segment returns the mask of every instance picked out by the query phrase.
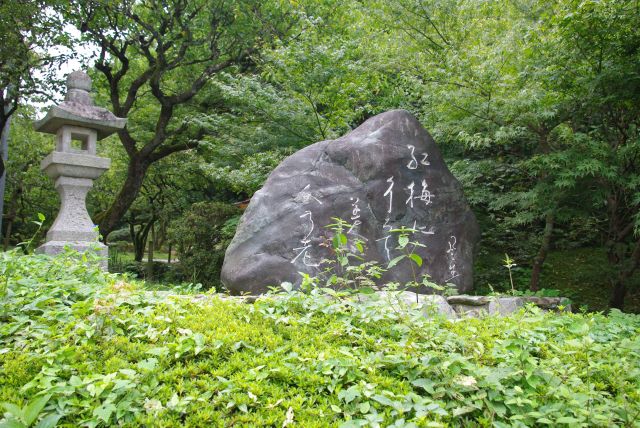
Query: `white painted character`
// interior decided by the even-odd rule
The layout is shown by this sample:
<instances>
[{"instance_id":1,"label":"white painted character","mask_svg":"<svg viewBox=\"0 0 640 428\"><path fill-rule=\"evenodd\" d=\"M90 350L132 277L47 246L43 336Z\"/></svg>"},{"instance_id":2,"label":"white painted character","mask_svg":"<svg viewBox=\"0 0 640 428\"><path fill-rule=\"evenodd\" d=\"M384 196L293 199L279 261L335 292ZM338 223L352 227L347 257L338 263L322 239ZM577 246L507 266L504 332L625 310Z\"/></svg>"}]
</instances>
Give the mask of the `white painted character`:
<instances>
[{"instance_id":1,"label":"white painted character","mask_svg":"<svg viewBox=\"0 0 640 428\"><path fill-rule=\"evenodd\" d=\"M435 230L433 226L427 230L426 231L427 227L425 226L417 226L417 220L414 220L413 229L417 232L427 235L433 235L435 234Z\"/></svg>"},{"instance_id":2,"label":"white painted character","mask_svg":"<svg viewBox=\"0 0 640 428\"><path fill-rule=\"evenodd\" d=\"M453 256L456 250L456 247L457 241L456 237L452 235L450 238L449 243L448 241L449 249L446 251L452 256Z\"/></svg>"},{"instance_id":3,"label":"white painted character","mask_svg":"<svg viewBox=\"0 0 640 428\"><path fill-rule=\"evenodd\" d=\"M411 182L411 184L406 187L410 190L410 194L409 197L406 201L405 204L411 206L409 207L413 208L414 190L415 182Z\"/></svg>"},{"instance_id":4,"label":"white painted character","mask_svg":"<svg viewBox=\"0 0 640 428\"><path fill-rule=\"evenodd\" d=\"M428 187L427 183L425 179L423 179L421 185L422 183L422 187L421 194L419 198L421 201L425 202L425 205L429 205L433 202L432 201L433 194L429 191L427 187Z\"/></svg>"},{"instance_id":5,"label":"white painted character","mask_svg":"<svg viewBox=\"0 0 640 428\"><path fill-rule=\"evenodd\" d=\"M321 265L318 263L312 263L311 261L311 257L309 253L305 251L303 258L303 263L305 266L312 267L318 267Z\"/></svg>"},{"instance_id":6,"label":"white painted character","mask_svg":"<svg viewBox=\"0 0 640 428\"><path fill-rule=\"evenodd\" d=\"M311 186L310 184L307 184L303 189L298 195L295 200L299 200L304 204L308 204L312 199L314 200L322 206L322 202L312 194L309 190Z\"/></svg>"},{"instance_id":7,"label":"white painted character","mask_svg":"<svg viewBox=\"0 0 640 428\"><path fill-rule=\"evenodd\" d=\"M422 156L423 156L420 162L420 164L427 166L431 165L429 160L428 159L428 153L424 152L423 151Z\"/></svg>"},{"instance_id":8,"label":"white painted character","mask_svg":"<svg viewBox=\"0 0 640 428\"><path fill-rule=\"evenodd\" d=\"M318 267L320 264L311 263L311 256L308 251L311 247L310 243L311 241L310 237L313 232L315 227L311 211L306 211L298 217L303 218L307 218L308 220L309 230L305 237L300 240L302 246L292 249L298 252L294 258L289 262L293 264L296 262L298 258L302 257L303 264L307 266L314 267Z\"/></svg>"},{"instance_id":9,"label":"white painted character","mask_svg":"<svg viewBox=\"0 0 640 428\"><path fill-rule=\"evenodd\" d=\"M359 207L359 198L356 198L355 202L352 203L352 214L350 218L353 221L348 231L347 230L347 234L352 234L356 230L358 226L362 224L363 223L359 220L360 218L360 213L361 211ZM353 197L351 197L350 200L353 201Z\"/></svg>"},{"instance_id":10,"label":"white painted character","mask_svg":"<svg viewBox=\"0 0 640 428\"><path fill-rule=\"evenodd\" d=\"M449 260L449 274L452 276L446 281L449 281L455 278L459 275L456 269L456 261L455 254L457 250L456 246L457 242L456 236L451 235L448 243L449 249L445 252L447 252Z\"/></svg>"},{"instance_id":11,"label":"white painted character","mask_svg":"<svg viewBox=\"0 0 640 428\"><path fill-rule=\"evenodd\" d=\"M391 235L390 235L385 236L385 237L377 239L376 242L384 240L384 247L388 263L391 260L390 255L390 250L388 246L388 242Z\"/></svg>"},{"instance_id":12,"label":"white painted character","mask_svg":"<svg viewBox=\"0 0 640 428\"><path fill-rule=\"evenodd\" d=\"M307 245L310 241L311 243L310 236L314 229L314 223L312 217L312 213L309 211L305 211L305 213L301 215L300 214L300 218L308 217L308 218L310 225L309 231L307 234L301 241L302 244Z\"/></svg>"},{"instance_id":13,"label":"white painted character","mask_svg":"<svg viewBox=\"0 0 640 428\"><path fill-rule=\"evenodd\" d=\"M388 213L391 213L392 211L393 188L394 184L394 177L392 176L387 179L387 182L391 184L389 186L383 195L384 197L388 196L389 198L389 204Z\"/></svg>"},{"instance_id":14,"label":"white painted character","mask_svg":"<svg viewBox=\"0 0 640 428\"><path fill-rule=\"evenodd\" d=\"M295 251L299 251L295 257L290 261L291 264L295 263L298 258L303 255L303 261L305 256L306 258L307 252L307 250L312 246L308 245L304 245L306 246L294 248L293 250Z\"/></svg>"},{"instance_id":15,"label":"white painted character","mask_svg":"<svg viewBox=\"0 0 640 428\"><path fill-rule=\"evenodd\" d=\"M412 170L417 169L418 165L418 162L416 158L414 153L415 151L415 146L411 145L407 145L407 147L411 152L410 157L411 155L411 159L407 165L407 168Z\"/></svg>"},{"instance_id":16,"label":"white painted character","mask_svg":"<svg viewBox=\"0 0 640 428\"><path fill-rule=\"evenodd\" d=\"M352 203L353 210L352 208L352 214L351 219L354 220L360 218L360 211L361 211L358 204L359 204L359 198L356 198L356 202ZM350 199L353 200L353 198Z\"/></svg>"}]
</instances>

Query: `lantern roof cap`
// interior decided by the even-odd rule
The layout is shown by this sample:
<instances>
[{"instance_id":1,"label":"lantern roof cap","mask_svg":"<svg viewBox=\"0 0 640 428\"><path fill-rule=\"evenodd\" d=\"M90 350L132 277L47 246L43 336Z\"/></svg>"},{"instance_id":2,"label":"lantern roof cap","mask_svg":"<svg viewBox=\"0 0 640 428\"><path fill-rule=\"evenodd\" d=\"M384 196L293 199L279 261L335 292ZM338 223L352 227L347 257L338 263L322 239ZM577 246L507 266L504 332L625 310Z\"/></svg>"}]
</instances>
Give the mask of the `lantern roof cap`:
<instances>
[{"instance_id":1,"label":"lantern roof cap","mask_svg":"<svg viewBox=\"0 0 640 428\"><path fill-rule=\"evenodd\" d=\"M67 75L67 91L64 102L51 108L44 118L34 123L37 131L54 134L64 125L71 125L97 130L97 139L102 139L125 127L127 119L117 117L107 109L95 106L89 92L92 86L91 78L84 71L77 70Z\"/></svg>"}]
</instances>

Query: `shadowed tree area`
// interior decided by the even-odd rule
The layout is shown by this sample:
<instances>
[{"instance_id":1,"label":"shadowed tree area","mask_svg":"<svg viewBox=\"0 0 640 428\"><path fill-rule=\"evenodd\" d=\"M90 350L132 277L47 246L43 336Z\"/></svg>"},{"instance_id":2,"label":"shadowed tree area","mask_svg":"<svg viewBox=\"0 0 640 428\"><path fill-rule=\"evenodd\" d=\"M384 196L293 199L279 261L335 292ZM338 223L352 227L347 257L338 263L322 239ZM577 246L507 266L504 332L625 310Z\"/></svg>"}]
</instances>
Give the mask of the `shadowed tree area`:
<instances>
[{"instance_id":1,"label":"shadowed tree area","mask_svg":"<svg viewBox=\"0 0 640 428\"><path fill-rule=\"evenodd\" d=\"M67 58L52 46L81 46L93 56L86 62L93 80L95 102L130 120L126 128L99 146L103 154L113 159L113 166L89 195L89 209L104 240L120 248L118 270L148 271L141 264L153 236L153 253L167 259L180 260L178 248L195 248L175 236L195 203L244 205L283 158L316 141L338 137L374 115L397 107L409 110L432 132L479 220L483 233L476 264L476 290L480 293L512 289L502 260L506 252L514 261L515 286L520 292L547 293L552 288L596 309L623 308L627 299L636 312L640 255L638 98L639 12L635 2L520 1L503 4L449 0L404 0L388 2L171 0L167 1L93 1L71 2L3 2L3 43L0 67L3 120L21 109L12 131L2 236L7 248L30 236L36 226L28 222L38 211L54 216L56 198L38 198L28 180L41 179L40 191L50 192L51 186L37 170L39 150L30 150L23 144L37 95L57 96L53 88L62 77L46 72ZM596 294L584 293L585 281L550 274L558 269L546 262L559 256L564 269L575 272L590 270L589 262L602 267L586 286ZM212 236L220 236L222 224L238 222L231 209L220 208ZM175 279L194 271L176 264L157 267ZM198 278L209 287L220 287L216 273ZM216 243L210 259L219 261L225 249ZM593 251L594 261L584 261L577 252ZM208 262L184 259L186 267Z\"/></svg>"}]
</instances>

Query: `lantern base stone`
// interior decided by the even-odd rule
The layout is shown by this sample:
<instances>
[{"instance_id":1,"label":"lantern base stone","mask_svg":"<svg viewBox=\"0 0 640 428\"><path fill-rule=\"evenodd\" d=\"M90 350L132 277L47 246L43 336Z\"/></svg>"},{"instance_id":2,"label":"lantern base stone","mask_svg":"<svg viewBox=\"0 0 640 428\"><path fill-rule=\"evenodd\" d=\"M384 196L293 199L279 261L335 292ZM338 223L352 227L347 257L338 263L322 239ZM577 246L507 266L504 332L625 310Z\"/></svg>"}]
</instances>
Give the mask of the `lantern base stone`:
<instances>
[{"instance_id":1,"label":"lantern base stone","mask_svg":"<svg viewBox=\"0 0 640 428\"><path fill-rule=\"evenodd\" d=\"M81 253L92 252L99 258L98 263L105 272L108 267L108 247L100 242L88 242L78 241L74 242L64 241L49 241L36 249L36 253L49 255L53 256L65 252L68 247Z\"/></svg>"}]
</instances>

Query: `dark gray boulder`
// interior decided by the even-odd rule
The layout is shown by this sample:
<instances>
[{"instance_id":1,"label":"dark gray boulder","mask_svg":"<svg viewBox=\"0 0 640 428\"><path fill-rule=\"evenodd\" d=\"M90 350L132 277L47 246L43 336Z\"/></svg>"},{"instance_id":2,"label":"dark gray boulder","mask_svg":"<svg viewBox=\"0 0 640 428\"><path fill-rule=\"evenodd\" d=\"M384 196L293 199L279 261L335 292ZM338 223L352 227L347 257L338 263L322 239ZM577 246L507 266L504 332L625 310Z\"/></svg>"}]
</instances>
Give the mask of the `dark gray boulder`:
<instances>
[{"instance_id":1,"label":"dark gray boulder","mask_svg":"<svg viewBox=\"0 0 640 428\"><path fill-rule=\"evenodd\" d=\"M324 259L333 259L331 243L333 232L326 227L335 217L343 219L355 226L346 234L350 243L358 239L364 241L365 259L378 261L384 266L401 252L396 249L398 235L389 231L403 226L415 229L412 240L417 240L427 247L417 249L424 262L416 275L429 274L435 283L454 283L460 293L472 290L473 248L479 234L476 220L464 198L461 186L448 169L433 139L413 115L403 110L394 110L375 116L340 139L319 142L300 150L283 161L269 176L262 189L255 193L240 222L235 236L226 252L221 278L224 285L234 294L259 294L284 281L300 284L301 272L317 275L327 268ZM380 283L396 281L404 284L414 279L409 260L403 260L385 274ZM432 292L425 287L420 287L417 292Z\"/></svg>"}]
</instances>

